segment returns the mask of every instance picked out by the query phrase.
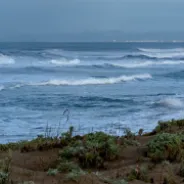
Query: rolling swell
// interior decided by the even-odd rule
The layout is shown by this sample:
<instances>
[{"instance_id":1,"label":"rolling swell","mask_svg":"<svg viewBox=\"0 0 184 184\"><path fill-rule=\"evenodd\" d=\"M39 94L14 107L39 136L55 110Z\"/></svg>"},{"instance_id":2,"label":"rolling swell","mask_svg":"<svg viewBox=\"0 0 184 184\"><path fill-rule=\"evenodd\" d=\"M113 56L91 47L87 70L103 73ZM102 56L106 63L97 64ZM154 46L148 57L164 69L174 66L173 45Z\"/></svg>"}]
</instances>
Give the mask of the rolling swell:
<instances>
[{"instance_id":1,"label":"rolling swell","mask_svg":"<svg viewBox=\"0 0 184 184\"><path fill-rule=\"evenodd\" d=\"M166 74L165 77L168 77L176 79L183 79L184 77L184 70L176 72L171 72Z\"/></svg>"},{"instance_id":2,"label":"rolling swell","mask_svg":"<svg viewBox=\"0 0 184 184\"><path fill-rule=\"evenodd\" d=\"M3 74L26 74L30 75L34 73L34 74L39 73L37 74L42 73L52 73L59 72L61 71L57 68L47 67L31 66L25 66L27 67L13 68L0 68L0 72Z\"/></svg>"},{"instance_id":3,"label":"rolling swell","mask_svg":"<svg viewBox=\"0 0 184 184\"><path fill-rule=\"evenodd\" d=\"M100 60L111 61L116 61L129 59L132 60L130 59L136 60L134 59L147 60L175 60L184 59L184 54L182 53L154 53L150 52L152 53L139 53L127 54L123 56L113 57L97 57L96 59Z\"/></svg>"},{"instance_id":4,"label":"rolling swell","mask_svg":"<svg viewBox=\"0 0 184 184\"><path fill-rule=\"evenodd\" d=\"M131 105L135 105L139 102L137 102L130 98L131 99L123 99L106 97L90 96L82 97L84 96L71 96L66 98L66 96L64 95L61 95L57 96L51 96L53 97L45 96L27 96L15 98L13 98L4 104L4 102L0 102L0 106L3 107L13 106L15 105L21 108L32 110L53 110L54 108L58 109L69 108L92 108L113 107L123 107Z\"/></svg>"},{"instance_id":5,"label":"rolling swell","mask_svg":"<svg viewBox=\"0 0 184 184\"><path fill-rule=\"evenodd\" d=\"M109 69L116 68L140 68L153 67L179 65L184 65L184 61L181 60L177 61L170 61L164 60L166 61L140 61L120 62L114 62L96 63L97 64L89 63L73 64L61 64L57 65L57 64L48 65L47 63L42 65L34 66L29 65L25 66L8 67L2 66L4 67L0 67L0 72L3 74L19 74L21 73L30 75L36 73L57 73L61 72L61 68L67 67L79 69L80 68L84 68L88 69L99 68Z\"/></svg>"},{"instance_id":6,"label":"rolling swell","mask_svg":"<svg viewBox=\"0 0 184 184\"><path fill-rule=\"evenodd\" d=\"M184 58L184 48L180 48L166 49L151 49L139 48L138 51L149 57L154 57L158 59L178 59L183 60Z\"/></svg>"},{"instance_id":7,"label":"rolling swell","mask_svg":"<svg viewBox=\"0 0 184 184\"><path fill-rule=\"evenodd\" d=\"M145 54L127 54L123 56L111 57L107 57L103 56L102 58L102 56L95 58L99 60L114 61L118 60L131 59L157 59L157 57L152 57L148 56Z\"/></svg>"}]
</instances>

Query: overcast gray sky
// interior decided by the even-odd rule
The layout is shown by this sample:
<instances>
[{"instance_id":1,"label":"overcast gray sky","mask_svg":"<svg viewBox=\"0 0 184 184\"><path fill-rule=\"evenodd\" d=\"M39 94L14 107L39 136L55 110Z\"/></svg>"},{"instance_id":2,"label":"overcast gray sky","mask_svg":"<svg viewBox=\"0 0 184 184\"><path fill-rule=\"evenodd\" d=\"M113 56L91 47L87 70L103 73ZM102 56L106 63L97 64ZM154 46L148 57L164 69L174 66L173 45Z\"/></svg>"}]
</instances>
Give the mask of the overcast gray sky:
<instances>
[{"instance_id":1,"label":"overcast gray sky","mask_svg":"<svg viewBox=\"0 0 184 184\"><path fill-rule=\"evenodd\" d=\"M65 35L65 40L71 39L71 35L76 35L79 33L85 34L87 39L93 33L104 34L104 32L115 34L119 30L118 34L129 33L135 34L142 33L156 33L161 35L167 33L173 33L178 37L177 33L184 33L184 0L0 0L0 41L20 41L31 40L38 41L42 40L49 41L62 40L62 35Z\"/></svg>"}]
</instances>

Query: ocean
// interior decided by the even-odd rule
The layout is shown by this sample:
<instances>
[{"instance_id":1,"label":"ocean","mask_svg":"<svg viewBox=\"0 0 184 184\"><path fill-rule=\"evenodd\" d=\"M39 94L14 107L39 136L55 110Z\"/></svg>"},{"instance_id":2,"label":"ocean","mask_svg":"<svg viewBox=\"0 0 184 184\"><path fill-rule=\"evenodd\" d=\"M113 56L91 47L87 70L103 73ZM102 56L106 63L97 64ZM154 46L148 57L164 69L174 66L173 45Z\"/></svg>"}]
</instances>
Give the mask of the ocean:
<instances>
[{"instance_id":1,"label":"ocean","mask_svg":"<svg viewBox=\"0 0 184 184\"><path fill-rule=\"evenodd\" d=\"M0 143L30 139L46 132L46 127L51 127L53 133L66 131L70 125L75 127L75 133L83 134L92 131L103 131L116 135L121 134L124 128L129 127L135 132L142 128L146 131L152 130L156 125L159 120L164 120L175 119L184 117L184 43L108 43L102 43L0 43Z\"/></svg>"}]
</instances>

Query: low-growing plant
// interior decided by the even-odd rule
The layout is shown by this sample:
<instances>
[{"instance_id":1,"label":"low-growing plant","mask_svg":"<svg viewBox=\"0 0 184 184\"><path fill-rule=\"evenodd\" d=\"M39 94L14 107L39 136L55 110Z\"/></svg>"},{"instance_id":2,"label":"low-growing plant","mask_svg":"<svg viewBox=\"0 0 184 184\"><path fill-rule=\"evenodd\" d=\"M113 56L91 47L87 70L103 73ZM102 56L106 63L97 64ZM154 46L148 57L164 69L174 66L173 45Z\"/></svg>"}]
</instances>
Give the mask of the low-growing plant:
<instances>
[{"instance_id":1,"label":"low-growing plant","mask_svg":"<svg viewBox=\"0 0 184 184\"><path fill-rule=\"evenodd\" d=\"M16 142L18 143L10 143L4 144L0 144L0 151L8 151L10 148L12 150L19 149L20 145L21 142Z\"/></svg>"},{"instance_id":2,"label":"low-growing plant","mask_svg":"<svg viewBox=\"0 0 184 184\"><path fill-rule=\"evenodd\" d=\"M184 162L183 160L180 164L179 170L179 174L178 172L179 176L184 177Z\"/></svg>"},{"instance_id":3,"label":"low-growing plant","mask_svg":"<svg viewBox=\"0 0 184 184\"><path fill-rule=\"evenodd\" d=\"M10 171L12 156L11 150L9 150L8 154L7 158L6 156L3 160L0 160L0 184L7 184L9 181Z\"/></svg>"},{"instance_id":4,"label":"low-growing plant","mask_svg":"<svg viewBox=\"0 0 184 184\"><path fill-rule=\"evenodd\" d=\"M125 146L138 146L141 144L136 140L132 140L124 138L122 140L122 145Z\"/></svg>"},{"instance_id":5,"label":"low-growing plant","mask_svg":"<svg viewBox=\"0 0 184 184\"><path fill-rule=\"evenodd\" d=\"M110 184L128 184L128 182L123 179L119 180L111 181Z\"/></svg>"},{"instance_id":6,"label":"low-growing plant","mask_svg":"<svg viewBox=\"0 0 184 184\"><path fill-rule=\"evenodd\" d=\"M35 182L31 181L25 181L18 183L19 184L35 184Z\"/></svg>"},{"instance_id":7,"label":"low-growing plant","mask_svg":"<svg viewBox=\"0 0 184 184\"><path fill-rule=\"evenodd\" d=\"M69 130L68 131L61 134L61 138L64 139L68 140L67 141L71 140L71 139L73 135L74 127L73 126L69 127Z\"/></svg>"},{"instance_id":8,"label":"low-growing plant","mask_svg":"<svg viewBox=\"0 0 184 184\"><path fill-rule=\"evenodd\" d=\"M182 120L177 120L176 119L175 124L180 128L184 127L184 119L180 119Z\"/></svg>"},{"instance_id":9,"label":"low-growing plant","mask_svg":"<svg viewBox=\"0 0 184 184\"><path fill-rule=\"evenodd\" d=\"M163 184L177 184L175 177L173 177L167 174L168 175L165 175L163 180Z\"/></svg>"},{"instance_id":10,"label":"low-growing plant","mask_svg":"<svg viewBox=\"0 0 184 184\"><path fill-rule=\"evenodd\" d=\"M133 167L129 175L128 176L128 180L132 181L135 180L139 180L147 182L148 180L148 169L147 167L143 165L141 166L137 165L134 169Z\"/></svg>"},{"instance_id":11,"label":"low-growing plant","mask_svg":"<svg viewBox=\"0 0 184 184\"><path fill-rule=\"evenodd\" d=\"M60 157L61 163L63 159L65 159L69 160L74 159L74 158L78 160L80 164L84 167L103 167L104 161L107 160L113 160L117 158L118 157L120 145L118 145L115 137L106 134L102 132L97 132L95 133L91 133L84 136L82 140L71 141L71 143L66 147L62 150L60 152Z\"/></svg>"},{"instance_id":12,"label":"low-growing plant","mask_svg":"<svg viewBox=\"0 0 184 184\"><path fill-rule=\"evenodd\" d=\"M148 166L148 170L150 171L154 169L156 165L156 164L153 163L149 163Z\"/></svg>"},{"instance_id":13,"label":"low-growing plant","mask_svg":"<svg viewBox=\"0 0 184 184\"><path fill-rule=\"evenodd\" d=\"M0 184L8 184L9 178L9 173L8 173L1 171L0 172Z\"/></svg>"},{"instance_id":14,"label":"low-growing plant","mask_svg":"<svg viewBox=\"0 0 184 184\"><path fill-rule=\"evenodd\" d=\"M135 140L135 134L129 129L131 128L125 128L124 131L125 136L127 139L131 139Z\"/></svg>"},{"instance_id":15,"label":"low-growing plant","mask_svg":"<svg viewBox=\"0 0 184 184\"><path fill-rule=\"evenodd\" d=\"M50 176L56 176L58 172L58 170L56 169L50 169L47 171L47 175Z\"/></svg>"},{"instance_id":16,"label":"low-growing plant","mask_svg":"<svg viewBox=\"0 0 184 184\"><path fill-rule=\"evenodd\" d=\"M78 182L79 178L82 176L86 175L86 172L80 169L81 170L73 170L69 173L66 175L66 180L72 180L76 182Z\"/></svg>"},{"instance_id":17,"label":"low-growing plant","mask_svg":"<svg viewBox=\"0 0 184 184\"><path fill-rule=\"evenodd\" d=\"M76 147L72 147L68 146L67 147L60 151L60 156L63 160L63 158L66 159L70 159L75 156L76 156L77 152L77 151Z\"/></svg>"},{"instance_id":18,"label":"low-growing plant","mask_svg":"<svg viewBox=\"0 0 184 184\"><path fill-rule=\"evenodd\" d=\"M115 180L106 178L103 178L102 181L108 184L128 184L128 182L127 181L123 179L119 180Z\"/></svg>"},{"instance_id":19,"label":"low-growing plant","mask_svg":"<svg viewBox=\"0 0 184 184\"><path fill-rule=\"evenodd\" d=\"M153 161L158 162L164 160L171 160L169 161L177 160L181 160L183 153L183 142L184 136L181 134L175 134L163 133L155 136L155 138L148 143L148 155Z\"/></svg>"},{"instance_id":20,"label":"low-growing plant","mask_svg":"<svg viewBox=\"0 0 184 184\"><path fill-rule=\"evenodd\" d=\"M177 120L173 119L169 121L166 121L162 122L164 121L159 121L157 126L156 127L153 132L158 133L165 132L163 131L169 130L170 133L173 126L175 126L179 127L179 129L180 129L184 127L184 119L181 119Z\"/></svg>"},{"instance_id":21,"label":"low-growing plant","mask_svg":"<svg viewBox=\"0 0 184 184\"><path fill-rule=\"evenodd\" d=\"M164 160L162 163L162 166L165 167L170 167L171 165L171 164L168 160Z\"/></svg>"},{"instance_id":22,"label":"low-growing plant","mask_svg":"<svg viewBox=\"0 0 184 184\"><path fill-rule=\"evenodd\" d=\"M64 162L60 162L60 163L57 168L58 168L58 171L61 172L71 172L73 170L80 170L80 167L76 164L72 163L74 162L65 161Z\"/></svg>"},{"instance_id":23,"label":"low-growing plant","mask_svg":"<svg viewBox=\"0 0 184 184\"><path fill-rule=\"evenodd\" d=\"M156 133L158 133L165 130L169 127L169 122L165 122L159 121L158 124L155 129Z\"/></svg>"}]
</instances>

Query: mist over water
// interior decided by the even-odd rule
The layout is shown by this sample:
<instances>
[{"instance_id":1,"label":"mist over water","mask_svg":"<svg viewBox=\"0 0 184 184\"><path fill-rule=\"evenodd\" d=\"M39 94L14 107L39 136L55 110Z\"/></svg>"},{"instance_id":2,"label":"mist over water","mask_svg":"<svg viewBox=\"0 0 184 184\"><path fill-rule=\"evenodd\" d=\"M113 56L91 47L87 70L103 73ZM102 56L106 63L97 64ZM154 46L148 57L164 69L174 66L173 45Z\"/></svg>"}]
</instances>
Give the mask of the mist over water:
<instances>
[{"instance_id":1,"label":"mist over water","mask_svg":"<svg viewBox=\"0 0 184 184\"><path fill-rule=\"evenodd\" d=\"M147 131L153 130L158 120L166 120L174 118L182 118L184 115L183 109L184 105L184 43L74 43L53 44L43 43L37 44L25 43L17 45L7 45L0 44L0 132L1 142L16 141L22 139L31 139L39 134L44 133L47 123L51 126L56 128L61 124L61 130L65 130L71 125L80 127L81 133L86 133L92 129L117 132L118 127L130 127L134 132L143 127ZM69 116L69 120L66 124L66 116L62 113L68 108Z\"/></svg>"}]
</instances>

